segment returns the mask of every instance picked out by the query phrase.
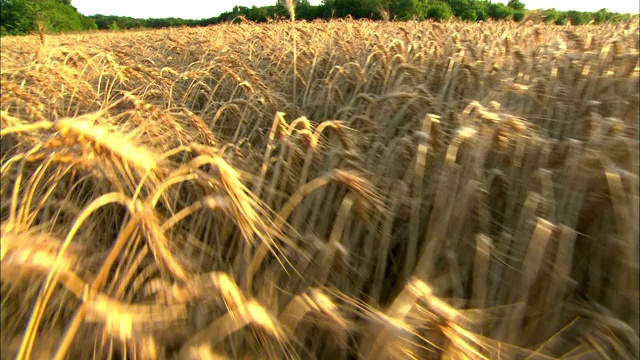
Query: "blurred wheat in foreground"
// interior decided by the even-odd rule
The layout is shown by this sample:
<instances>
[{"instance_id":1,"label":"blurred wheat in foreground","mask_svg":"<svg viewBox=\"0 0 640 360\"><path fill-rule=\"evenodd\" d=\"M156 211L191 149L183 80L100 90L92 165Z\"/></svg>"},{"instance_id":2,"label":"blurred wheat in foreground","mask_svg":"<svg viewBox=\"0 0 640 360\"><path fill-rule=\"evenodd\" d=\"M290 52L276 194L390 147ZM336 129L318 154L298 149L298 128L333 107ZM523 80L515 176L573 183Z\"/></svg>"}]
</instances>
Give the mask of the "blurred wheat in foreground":
<instances>
[{"instance_id":1,"label":"blurred wheat in foreground","mask_svg":"<svg viewBox=\"0 0 640 360\"><path fill-rule=\"evenodd\" d=\"M223 25L206 28L48 36L44 43L35 36L3 38L1 81L1 358L40 359L231 359L583 359L637 359L639 355L638 221L639 23L565 28L540 24L334 21Z\"/></svg>"}]
</instances>

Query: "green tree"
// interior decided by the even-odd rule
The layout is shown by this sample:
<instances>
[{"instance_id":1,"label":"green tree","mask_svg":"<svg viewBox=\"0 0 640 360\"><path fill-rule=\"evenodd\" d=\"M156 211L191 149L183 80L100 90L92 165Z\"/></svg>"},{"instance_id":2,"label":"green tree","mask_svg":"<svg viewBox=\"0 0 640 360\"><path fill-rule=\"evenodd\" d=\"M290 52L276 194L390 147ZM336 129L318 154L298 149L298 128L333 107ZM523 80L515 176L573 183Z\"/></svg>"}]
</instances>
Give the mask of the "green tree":
<instances>
[{"instance_id":1,"label":"green tree","mask_svg":"<svg viewBox=\"0 0 640 360\"><path fill-rule=\"evenodd\" d=\"M599 10L594 14L595 22L599 24L604 23L611 20L612 19L614 14L610 13L608 9L604 8L603 8Z\"/></svg>"},{"instance_id":2,"label":"green tree","mask_svg":"<svg viewBox=\"0 0 640 360\"><path fill-rule=\"evenodd\" d=\"M303 20L312 20L321 17L321 6L315 6L310 4L309 0L298 0L296 7L296 18Z\"/></svg>"},{"instance_id":3,"label":"green tree","mask_svg":"<svg viewBox=\"0 0 640 360\"><path fill-rule=\"evenodd\" d=\"M523 20L526 16L526 11L521 9L522 10L514 10L512 16L513 14L513 20L519 22Z\"/></svg>"},{"instance_id":4,"label":"green tree","mask_svg":"<svg viewBox=\"0 0 640 360\"><path fill-rule=\"evenodd\" d=\"M476 20L479 21L485 21L489 18L488 13L488 7L489 3L486 1L481 1L477 0L472 2L471 7L473 11L476 15Z\"/></svg>"},{"instance_id":5,"label":"green tree","mask_svg":"<svg viewBox=\"0 0 640 360\"><path fill-rule=\"evenodd\" d=\"M108 27L110 30L118 30L120 28L115 20L114 19Z\"/></svg>"},{"instance_id":6,"label":"green tree","mask_svg":"<svg viewBox=\"0 0 640 360\"><path fill-rule=\"evenodd\" d=\"M549 9L543 10L543 15L545 23L555 23L557 19L561 17L561 12L558 11L554 8Z\"/></svg>"},{"instance_id":7,"label":"green tree","mask_svg":"<svg viewBox=\"0 0 640 360\"><path fill-rule=\"evenodd\" d=\"M566 14L568 18L571 22L571 24L576 25L581 25L589 23L592 20L593 16L592 14L588 12L583 12L575 11L571 10L573 11L567 11Z\"/></svg>"},{"instance_id":8,"label":"green tree","mask_svg":"<svg viewBox=\"0 0 640 360\"><path fill-rule=\"evenodd\" d=\"M252 6L247 12L245 16L248 20L256 22L264 22L268 19L267 18L269 15L265 7L260 7Z\"/></svg>"},{"instance_id":9,"label":"green tree","mask_svg":"<svg viewBox=\"0 0 640 360\"><path fill-rule=\"evenodd\" d=\"M25 0L0 0L1 11L0 12L0 25L4 30L3 35L24 35L36 31L38 20L38 12L37 3Z\"/></svg>"},{"instance_id":10,"label":"green tree","mask_svg":"<svg viewBox=\"0 0 640 360\"><path fill-rule=\"evenodd\" d=\"M488 5L488 9L487 13L490 18L496 20L502 20L511 18L513 11L510 7L501 3L492 3Z\"/></svg>"},{"instance_id":11,"label":"green tree","mask_svg":"<svg viewBox=\"0 0 640 360\"><path fill-rule=\"evenodd\" d=\"M43 21L47 31L54 33L68 31L79 31L83 29L81 16L74 7L65 4L64 0L58 1L42 1L39 10Z\"/></svg>"},{"instance_id":12,"label":"green tree","mask_svg":"<svg viewBox=\"0 0 640 360\"><path fill-rule=\"evenodd\" d=\"M388 8L391 12L392 18L395 17L396 19L404 21L409 20L415 17L423 20L426 8L426 4L421 0L392 0L388 2Z\"/></svg>"},{"instance_id":13,"label":"green tree","mask_svg":"<svg viewBox=\"0 0 640 360\"><path fill-rule=\"evenodd\" d=\"M378 18L378 9L383 2L379 0L323 0L322 5L324 9L324 17L327 18L334 16L343 18L350 14L354 19L364 18Z\"/></svg>"},{"instance_id":14,"label":"green tree","mask_svg":"<svg viewBox=\"0 0 640 360\"><path fill-rule=\"evenodd\" d=\"M453 15L453 13L449 4L442 2L438 1L431 4L428 8L426 14L426 18L433 19L437 21L446 21L450 19Z\"/></svg>"},{"instance_id":15,"label":"green tree","mask_svg":"<svg viewBox=\"0 0 640 360\"><path fill-rule=\"evenodd\" d=\"M96 23L92 18L82 15L81 14L81 18L82 28L84 30L97 30L98 28L97 24Z\"/></svg>"},{"instance_id":16,"label":"green tree","mask_svg":"<svg viewBox=\"0 0 640 360\"><path fill-rule=\"evenodd\" d=\"M557 25L566 25L567 21L567 14L564 12L558 11L554 22Z\"/></svg>"},{"instance_id":17,"label":"green tree","mask_svg":"<svg viewBox=\"0 0 640 360\"><path fill-rule=\"evenodd\" d=\"M474 8L470 7L466 9L459 16L460 19L466 21L476 21L478 18L477 14Z\"/></svg>"},{"instance_id":18,"label":"green tree","mask_svg":"<svg viewBox=\"0 0 640 360\"><path fill-rule=\"evenodd\" d=\"M47 32L55 33L63 31L78 31L88 28L92 28L91 21L83 21L83 16L77 12L77 9L72 6L69 0L0 0L0 4L2 11L0 13L0 25L3 29L3 35L20 35L32 33L37 31L39 25L44 27Z\"/></svg>"},{"instance_id":19,"label":"green tree","mask_svg":"<svg viewBox=\"0 0 640 360\"><path fill-rule=\"evenodd\" d=\"M520 10L524 10L525 8L525 4L524 4L518 0L509 0L507 4L507 6L514 10L515 11Z\"/></svg>"},{"instance_id":20,"label":"green tree","mask_svg":"<svg viewBox=\"0 0 640 360\"><path fill-rule=\"evenodd\" d=\"M457 17L462 17L463 14L467 11L471 9L472 11L472 1L468 0L447 0L444 2L448 3L451 8L453 14Z\"/></svg>"}]
</instances>

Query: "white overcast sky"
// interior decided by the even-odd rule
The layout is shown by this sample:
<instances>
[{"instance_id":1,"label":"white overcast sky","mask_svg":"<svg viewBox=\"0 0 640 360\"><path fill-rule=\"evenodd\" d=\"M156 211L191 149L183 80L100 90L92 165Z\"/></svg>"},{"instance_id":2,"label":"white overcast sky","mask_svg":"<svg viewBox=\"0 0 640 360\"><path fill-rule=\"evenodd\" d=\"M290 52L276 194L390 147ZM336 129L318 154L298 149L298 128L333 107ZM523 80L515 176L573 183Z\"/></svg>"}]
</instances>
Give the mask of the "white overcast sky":
<instances>
[{"instance_id":1,"label":"white overcast sky","mask_svg":"<svg viewBox=\"0 0 640 360\"><path fill-rule=\"evenodd\" d=\"M88 15L96 14L126 16L137 18L164 18L171 17L187 19L200 19L214 17L225 11L231 11L236 4L245 7L275 5L277 0L72 0L72 5L76 7L81 14ZM612 0L608 1L596 0L521 0L528 9L551 8L564 11L568 10L593 11L603 8L608 8L611 12L630 13L638 13L640 9L640 0ZM312 5L320 4L322 0L309 0ZM509 0L493 0L493 2L500 2L507 3Z\"/></svg>"}]
</instances>

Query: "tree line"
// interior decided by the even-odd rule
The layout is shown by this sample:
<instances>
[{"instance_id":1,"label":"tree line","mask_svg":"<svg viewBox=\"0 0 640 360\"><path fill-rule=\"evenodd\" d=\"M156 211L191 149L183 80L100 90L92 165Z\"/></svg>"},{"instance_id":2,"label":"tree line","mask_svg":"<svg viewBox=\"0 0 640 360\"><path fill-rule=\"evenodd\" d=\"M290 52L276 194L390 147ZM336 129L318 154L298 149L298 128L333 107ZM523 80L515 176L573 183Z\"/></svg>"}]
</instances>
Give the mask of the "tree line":
<instances>
[{"instance_id":1,"label":"tree line","mask_svg":"<svg viewBox=\"0 0 640 360\"><path fill-rule=\"evenodd\" d=\"M507 20L520 21L529 15L533 15L545 22L564 25L569 22L574 25L587 24L592 21L597 24L602 23L622 21L628 19L629 15L610 12L606 8L593 12L546 10L528 10L520 0L510 0L507 4L499 3L493 3L489 0L323 0L321 4L315 6L310 4L308 0L298 0L296 7L296 19L305 20L340 18L351 17L357 19L388 20L420 20L431 19L439 21L446 21L454 17L459 20L467 21ZM278 0L274 6L252 7L236 6L231 10L211 19L199 20L201 25L215 24L225 22L248 20L259 23L275 20L286 19L288 15L287 10Z\"/></svg>"},{"instance_id":2,"label":"tree line","mask_svg":"<svg viewBox=\"0 0 640 360\"><path fill-rule=\"evenodd\" d=\"M390 20L419 20L432 19L438 21L447 21L452 18L464 21L476 21L499 20L520 21L531 15L545 22L563 25L570 23L574 25L613 22L629 19L629 15L615 13L602 9L596 12L560 11L553 9L528 10L520 0L510 0L507 4L493 3L489 0L324 0L318 5L311 5L308 0L298 0L296 7L296 19L303 20L342 18L351 17L355 19ZM250 21L258 23L286 19L289 14L281 1L273 0L277 3L270 6L254 7L235 6L232 10L208 19L194 20L176 18L142 19L121 16L103 15L86 16L79 13L71 4L71 0L0 0L0 35L22 35L42 31L53 33L72 31L132 29L150 29L186 26L190 27L203 26L227 22Z\"/></svg>"}]
</instances>

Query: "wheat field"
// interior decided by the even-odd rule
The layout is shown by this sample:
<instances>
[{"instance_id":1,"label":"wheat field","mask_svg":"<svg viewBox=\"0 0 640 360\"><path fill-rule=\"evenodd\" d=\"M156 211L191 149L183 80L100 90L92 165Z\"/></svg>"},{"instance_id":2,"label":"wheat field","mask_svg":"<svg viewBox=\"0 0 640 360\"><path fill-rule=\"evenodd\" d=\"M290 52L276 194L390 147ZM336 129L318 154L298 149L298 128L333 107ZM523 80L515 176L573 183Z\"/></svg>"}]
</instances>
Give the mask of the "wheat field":
<instances>
[{"instance_id":1,"label":"wheat field","mask_svg":"<svg viewBox=\"0 0 640 360\"><path fill-rule=\"evenodd\" d=\"M637 359L639 355L638 207L639 41L638 20L615 25L568 27L532 23L388 22L337 20L331 21L224 24L210 27L2 38L1 55L1 286L2 358L49 359Z\"/></svg>"}]
</instances>

